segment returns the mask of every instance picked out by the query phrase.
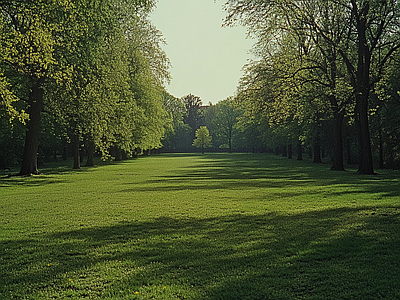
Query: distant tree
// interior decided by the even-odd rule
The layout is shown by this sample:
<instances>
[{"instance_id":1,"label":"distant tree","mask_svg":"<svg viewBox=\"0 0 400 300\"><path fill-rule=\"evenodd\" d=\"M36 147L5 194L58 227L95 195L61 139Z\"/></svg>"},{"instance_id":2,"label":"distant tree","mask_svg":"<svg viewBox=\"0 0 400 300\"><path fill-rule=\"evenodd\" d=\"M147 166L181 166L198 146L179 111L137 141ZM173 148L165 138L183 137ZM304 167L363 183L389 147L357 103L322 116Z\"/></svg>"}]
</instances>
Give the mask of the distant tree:
<instances>
[{"instance_id":1,"label":"distant tree","mask_svg":"<svg viewBox=\"0 0 400 300\"><path fill-rule=\"evenodd\" d=\"M192 135L193 139L195 137L195 133L199 126L200 116L200 109L202 105L202 103L200 97L190 94L187 95L181 98L185 106L186 110L186 114L184 117L184 123L189 125L192 129Z\"/></svg>"},{"instance_id":2,"label":"distant tree","mask_svg":"<svg viewBox=\"0 0 400 300\"><path fill-rule=\"evenodd\" d=\"M165 149L174 149L191 148L191 144L193 140L191 134L192 128L187 124L185 124L183 120L186 113L186 109L182 99L175 97L164 91L163 93L164 103L164 108L168 115L169 121L166 126L166 133L163 141L163 145Z\"/></svg>"},{"instance_id":3,"label":"distant tree","mask_svg":"<svg viewBox=\"0 0 400 300\"><path fill-rule=\"evenodd\" d=\"M195 135L196 137L193 142L193 146L200 148L201 148L202 154L204 154L204 148L207 147L211 146L212 136L210 136L209 131L206 126L201 126L200 128L196 130Z\"/></svg>"},{"instance_id":4,"label":"distant tree","mask_svg":"<svg viewBox=\"0 0 400 300\"><path fill-rule=\"evenodd\" d=\"M240 111L233 106L233 98L229 98L219 102L215 106L215 114L213 120L216 135L220 141L224 145L228 145L229 151L231 154L232 150L232 144L236 129L235 126L238 121L238 117L240 116Z\"/></svg>"}]
</instances>

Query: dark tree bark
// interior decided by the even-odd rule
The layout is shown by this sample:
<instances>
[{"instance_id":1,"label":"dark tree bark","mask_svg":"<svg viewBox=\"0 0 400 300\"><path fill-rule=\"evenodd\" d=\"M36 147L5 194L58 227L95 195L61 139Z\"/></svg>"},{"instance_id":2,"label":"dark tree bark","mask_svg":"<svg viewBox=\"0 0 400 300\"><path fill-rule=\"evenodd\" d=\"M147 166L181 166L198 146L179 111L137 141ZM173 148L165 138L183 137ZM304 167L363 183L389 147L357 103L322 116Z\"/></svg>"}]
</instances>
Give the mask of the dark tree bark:
<instances>
[{"instance_id":1,"label":"dark tree bark","mask_svg":"<svg viewBox=\"0 0 400 300\"><path fill-rule=\"evenodd\" d=\"M114 151L115 161L121 161L121 152L119 148L115 147L115 153Z\"/></svg>"},{"instance_id":2,"label":"dark tree bark","mask_svg":"<svg viewBox=\"0 0 400 300\"><path fill-rule=\"evenodd\" d=\"M33 84L30 93L29 93L27 114L29 114L29 120L27 124L26 131L25 143L21 167L18 175L24 175L39 174L37 160L38 148L40 139L41 123L41 113L43 109L43 101L44 89L43 91L44 78L32 79Z\"/></svg>"},{"instance_id":3,"label":"dark tree bark","mask_svg":"<svg viewBox=\"0 0 400 300\"><path fill-rule=\"evenodd\" d=\"M352 79L352 84L354 91L356 101L355 112L355 120L358 132L359 154L359 162L358 173L363 174L374 174L371 144L368 117L368 107L370 88L370 71L372 54L368 44L367 31L370 30L369 24L370 20L369 14L370 10L370 1L365 1L359 9L356 2L352 1L351 7L354 20L356 25L357 39L357 64L356 69L352 64L349 58L341 50L340 52L347 66L348 72ZM381 37L384 30L383 26L386 22L381 22L374 38L371 44L376 44ZM382 67L386 60L381 61ZM392 48L390 52L397 48Z\"/></svg>"},{"instance_id":4,"label":"dark tree bark","mask_svg":"<svg viewBox=\"0 0 400 300\"><path fill-rule=\"evenodd\" d=\"M352 160L351 149L350 138L348 138L346 139L347 159L347 164L352 164Z\"/></svg>"},{"instance_id":5,"label":"dark tree bark","mask_svg":"<svg viewBox=\"0 0 400 300\"><path fill-rule=\"evenodd\" d=\"M303 153L302 142L299 140L297 144L297 160L303 160Z\"/></svg>"},{"instance_id":6,"label":"dark tree bark","mask_svg":"<svg viewBox=\"0 0 400 300\"><path fill-rule=\"evenodd\" d=\"M93 141L88 140L87 143L87 155L88 155L87 159L86 164L85 166L89 167L93 167L94 165L94 145Z\"/></svg>"},{"instance_id":7,"label":"dark tree bark","mask_svg":"<svg viewBox=\"0 0 400 300\"><path fill-rule=\"evenodd\" d=\"M288 147L288 159L292 159L293 155L293 149L292 144L289 144Z\"/></svg>"},{"instance_id":8,"label":"dark tree bark","mask_svg":"<svg viewBox=\"0 0 400 300\"><path fill-rule=\"evenodd\" d=\"M380 169L384 169L385 168L384 161L384 146L382 133L381 122L379 122L379 127L378 131L379 137L379 167Z\"/></svg>"},{"instance_id":9,"label":"dark tree bark","mask_svg":"<svg viewBox=\"0 0 400 300\"><path fill-rule=\"evenodd\" d=\"M369 78L364 78L367 82L360 84L359 91L356 95L356 124L358 127L359 153L359 164L358 173L363 174L374 174L372 154L368 117L368 99L369 89L364 86L367 84L369 85Z\"/></svg>"},{"instance_id":10,"label":"dark tree bark","mask_svg":"<svg viewBox=\"0 0 400 300\"><path fill-rule=\"evenodd\" d=\"M322 163L321 154L320 138L318 135L315 139L314 144L314 158L313 162L316 163Z\"/></svg>"},{"instance_id":11,"label":"dark tree bark","mask_svg":"<svg viewBox=\"0 0 400 300\"><path fill-rule=\"evenodd\" d=\"M284 146L282 146L282 151L281 149L282 153L282 157L287 157L287 149L286 145Z\"/></svg>"},{"instance_id":12,"label":"dark tree bark","mask_svg":"<svg viewBox=\"0 0 400 300\"><path fill-rule=\"evenodd\" d=\"M384 159L384 154L383 141L381 137L380 136L379 145L379 167L380 169L384 169L385 168Z\"/></svg>"},{"instance_id":13,"label":"dark tree bark","mask_svg":"<svg viewBox=\"0 0 400 300\"><path fill-rule=\"evenodd\" d=\"M344 167L343 144L343 135L342 131L344 116L342 113L336 111L334 114L333 139L333 144L334 142L332 153L332 160L333 158L331 170L344 171Z\"/></svg>"},{"instance_id":14,"label":"dark tree bark","mask_svg":"<svg viewBox=\"0 0 400 300\"><path fill-rule=\"evenodd\" d=\"M126 151L123 151L122 154L122 160L128 160L128 155Z\"/></svg>"},{"instance_id":15,"label":"dark tree bark","mask_svg":"<svg viewBox=\"0 0 400 300\"><path fill-rule=\"evenodd\" d=\"M78 134L76 134L74 135L73 148L73 152L74 162L73 169L80 169L80 139Z\"/></svg>"}]
</instances>

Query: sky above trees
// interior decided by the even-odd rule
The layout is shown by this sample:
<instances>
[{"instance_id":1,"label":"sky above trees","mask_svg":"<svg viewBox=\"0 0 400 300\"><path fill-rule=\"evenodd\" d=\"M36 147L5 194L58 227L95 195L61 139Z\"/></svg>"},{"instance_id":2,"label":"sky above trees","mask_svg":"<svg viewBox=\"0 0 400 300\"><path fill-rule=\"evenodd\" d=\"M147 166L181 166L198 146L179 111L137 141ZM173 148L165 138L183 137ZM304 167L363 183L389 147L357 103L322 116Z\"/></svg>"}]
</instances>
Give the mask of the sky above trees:
<instances>
[{"instance_id":1,"label":"sky above trees","mask_svg":"<svg viewBox=\"0 0 400 300\"><path fill-rule=\"evenodd\" d=\"M242 68L252 56L249 52L254 42L250 39L246 39L246 29L242 27L221 27L226 13L222 10L223 0L159 0L151 18L155 25L162 33L167 43L164 48L172 64L171 72L172 78L171 82L167 89L173 96L180 97L191 93L199 96L203 103L215 103L235 94L239 79L242 75Z\"/></svg>"}]
</instances>

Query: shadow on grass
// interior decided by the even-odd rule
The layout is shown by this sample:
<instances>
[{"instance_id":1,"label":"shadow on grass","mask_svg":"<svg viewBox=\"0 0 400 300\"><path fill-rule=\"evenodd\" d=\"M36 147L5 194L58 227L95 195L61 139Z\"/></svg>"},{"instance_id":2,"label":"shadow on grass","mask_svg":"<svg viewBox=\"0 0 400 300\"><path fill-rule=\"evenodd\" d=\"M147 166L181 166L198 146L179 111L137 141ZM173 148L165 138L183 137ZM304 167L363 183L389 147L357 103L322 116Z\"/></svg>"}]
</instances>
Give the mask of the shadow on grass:
<instances>
[{"instance_id":1,"label":"shadow on grass","mask_svg":"<svg viewBox=\"0 0 400 300\"><path fill-rule=\"evenodd\" d=\"M183 168L177 170L176 175L162 175L148 181L149 185L143 187L137 186L131 189L126 189L122 191L165 191L188 190L238 189L249 188L286 188L308 186L316 186L326 189L326 193L336 196L341 195L359 193L380 193L381 197L392 196L400 196L400 179L398 173L391 174L389 173L377 175L359 175L352 171L342 172L330 171L327 165L319 165L304 161L291 160L273 155L257 154L228 154L210 154L196 157L200 162L191 166ZM165 159L165 156L177 157L173 154L158 156ZM342 187L340 191L333 189L334 185ZM291 191L290 195L294 196L300 193Z\"/></svg>"},{"instance_id":2,"label":"shadow on grass","mask_svg":"<svg viewBox=\"0 0 400 300\"><path fill-rule=\"evenodd\" d=\"M133 291L139 291L143 299L255 299L400 299L399 271L400 267L400 205L372 211L370 207L333 209L295 214L234 215L207 219L184 219L162 218L147 222L127 222L108 227L90 228L34 236L29 240L9 240L0 243L0 298L7 299L66 297L74 298L133 299ZM155 289L166 285L165 294L156 294Z\"/></svg>"},{"instance_id":3,"label":"shadow on grass","mask_svg":"<svg viewBox=\"0 0 400 300\"><path fill-rule=\"evenodd\" d=\"M83 166L79 169L72 169L72 162L68 161L55 162L47 164L40 169L40 175L20 176L16 175L18 171L16 169L11 172L0 177L0 187L25 186L37 186L55 184L53 183L67 182L61 175L73 174L91 172L96 168L100 166L109 165L113 164L114 162L105 163L100 160L95 161L98 164L93 167L89 167Z\"/></svg>"}]
</instances>

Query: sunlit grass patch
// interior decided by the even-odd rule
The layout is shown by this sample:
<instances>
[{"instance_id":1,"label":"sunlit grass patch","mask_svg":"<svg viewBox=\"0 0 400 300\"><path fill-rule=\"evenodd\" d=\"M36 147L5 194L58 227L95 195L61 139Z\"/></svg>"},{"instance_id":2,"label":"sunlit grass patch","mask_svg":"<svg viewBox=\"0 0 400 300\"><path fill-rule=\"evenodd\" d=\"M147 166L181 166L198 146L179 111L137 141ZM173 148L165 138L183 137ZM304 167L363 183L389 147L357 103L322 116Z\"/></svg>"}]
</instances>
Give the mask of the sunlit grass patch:
<instances>
[{"instance_id":1,"label":"sunlit grass patch","mask_svg":"<svg viewBox=\"0 0 400 300\"><path fill-rule=\"evenodd\" d=\"M360 176L351 171L341 173L329 171L327 166L295 161L268 155L254 154L170 155L148 157L75 172L69 171L55 172L53 168L44 171L44 175L27 178L1 178L0 186L0 299L269 299L400 299L399 271L400 267L400 202L399 175L395 172L386 171L376 176Z\"/></svg>"}]
</instances>

